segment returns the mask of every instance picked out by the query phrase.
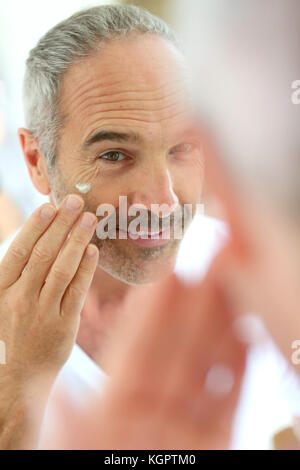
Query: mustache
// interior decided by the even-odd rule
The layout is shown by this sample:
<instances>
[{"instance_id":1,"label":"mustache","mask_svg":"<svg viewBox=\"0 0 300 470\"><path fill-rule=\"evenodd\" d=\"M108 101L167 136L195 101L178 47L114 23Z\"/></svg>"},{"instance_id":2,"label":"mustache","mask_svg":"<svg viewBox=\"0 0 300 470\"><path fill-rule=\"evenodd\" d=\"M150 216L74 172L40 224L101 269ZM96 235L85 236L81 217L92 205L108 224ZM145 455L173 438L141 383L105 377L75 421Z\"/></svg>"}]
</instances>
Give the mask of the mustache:
<instances>
[{"instance_id":1,"label":"mustache","mask_svg":"<svg viewBox=\"0 0 300 470\"><path fill-rule=\"evenodd\" d=\"M128 231L130 226L131 222L136 221L136 225L138 226L141 231L147 231L149 232L154 229L161 231L166 227L178 226L182 225L184 211L187 209L180 205L174 210L174 211L166 216L162 217L151 211L143 209L137 209L137 215L131 216L122 213L117 209L112 213L105 217L108 224L115 225L116 229L124 230ZM187 216L192 218L192 214L188 212Z\"/></svg>"}]
</instances>

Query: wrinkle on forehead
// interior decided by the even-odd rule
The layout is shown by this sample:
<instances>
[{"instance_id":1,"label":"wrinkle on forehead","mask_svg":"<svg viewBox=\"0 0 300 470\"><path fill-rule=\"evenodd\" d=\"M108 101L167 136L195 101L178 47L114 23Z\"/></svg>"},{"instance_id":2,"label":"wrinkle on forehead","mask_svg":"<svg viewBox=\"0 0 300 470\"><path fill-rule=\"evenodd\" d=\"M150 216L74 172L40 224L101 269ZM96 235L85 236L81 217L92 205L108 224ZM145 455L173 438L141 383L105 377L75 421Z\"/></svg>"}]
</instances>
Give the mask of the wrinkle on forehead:
<instances>
[{"instance_id":1,"label":"wrinkle on forehead","mask_svg":"<svg viewBox=\"0 0 300 470\"><path fill-rule=\"evenodd\" d=\"M127 62L124 56L120 62L120 51L107 57L104 50L96 57L91 57L87 61L75 64L70 69L62 81L61 96L61 109L70 119L74 118L86 128L90 126L92 121L99 119L101 115L107 119L128 119L140 121L159 121L175 115L181 112L187 100L187 90L181 65L172 55L168 56L165 51L161 58L158 52L157 64L148 61L144 56L139 57L132 57L132 52Z\"/></svg>"},{"instance_id":2,"label":"wrinkle on forehead","mask_svg":"<svg viewBox=\"0 0 300 470\"><path fill-rule=\"evenodd\" d=\"M94 84L94 87L87 92L83 89L78 96L73 96L68 107L68 115L74 116L87 126L91 125L90 121L96 119L103 117L106 119L128 119L149 122L161 121L172 117L184 111L188 102L188 97L186 91L178 86L173 88L166 86L164 90L153 89L145 91L136 90L127 91L115 90L108 93L106 89L98 84Z\"/></svg>"},{"instance_id":3,"label":"wrinkle on forehead","mask_svg":"<svg viewBox=\"0 0 300 470\"><path fill-rule=\"evenodd\" d=\"M62 97L62 102L68 102L75 101L84 95L91 96L99 96L99 90L101 90L101 98L103 102L110 102L110 98L112 94L121 94L124 99L134 97L135 93L143 93L145 101L150 100L161 100L165 95L174 93L182 88L182 80L174 78L171 81L170 78L154 89L146 85L140 88L135 75L135 77L131 84L127 74L118 73L119 79L114 82L110 82L106 73L105 79L99 75L98 77L90 76L86 77L84 76L79 78L79 85L73 90L66 86Z\"/></svg>"},{"instance_id":4,"label":"wrinkle on forehead","mask_svg":"<svg viewBox=\"0 0 300 470\"><path fill-rule=\"evenodd\" d=\"M99 114L93 115L93 119L90 120L88 124L88 132L84 135L83 142L97 129L115 127L121 127L119 128L127 127L131 128L134 127L147 130L147 134L151 135L150 129L153 129L153 124L157 126L162 126L167 122L169 130L170 129L175 127L178 133L182 128L182 123L187 121L187 114L183 111L181 112L171 113L168 108L165 112L161 112L159 117L157 114L151 114L148 112L136 114L132 113L129 116L128 112L123 114L119 112L113 113Z\"/></svg>"}]
</instances>

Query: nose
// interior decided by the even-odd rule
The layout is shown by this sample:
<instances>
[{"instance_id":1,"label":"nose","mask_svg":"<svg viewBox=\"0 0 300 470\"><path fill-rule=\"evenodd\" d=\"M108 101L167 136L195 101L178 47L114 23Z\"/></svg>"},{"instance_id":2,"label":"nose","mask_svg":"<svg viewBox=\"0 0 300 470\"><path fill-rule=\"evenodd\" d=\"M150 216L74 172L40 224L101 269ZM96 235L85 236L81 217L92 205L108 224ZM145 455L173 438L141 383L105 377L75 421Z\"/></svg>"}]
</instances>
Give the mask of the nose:
<instances>
[{"instance_id":1,"label":"nose","mask_svg":"<svg viewBox=\"0 0 300 470\"><path fill-rule=\"evenodd\" d=\"M145 169L143 173L139 175L138 179L135 183L134 189L129 192L128 197L128 204L137 208L144 208L160 217L166 217L174 212L179 205L179 201L174 189L171 175L167 167L158 167L154 168L154 164L151 168Z\"/></svg>"}]
</instances>

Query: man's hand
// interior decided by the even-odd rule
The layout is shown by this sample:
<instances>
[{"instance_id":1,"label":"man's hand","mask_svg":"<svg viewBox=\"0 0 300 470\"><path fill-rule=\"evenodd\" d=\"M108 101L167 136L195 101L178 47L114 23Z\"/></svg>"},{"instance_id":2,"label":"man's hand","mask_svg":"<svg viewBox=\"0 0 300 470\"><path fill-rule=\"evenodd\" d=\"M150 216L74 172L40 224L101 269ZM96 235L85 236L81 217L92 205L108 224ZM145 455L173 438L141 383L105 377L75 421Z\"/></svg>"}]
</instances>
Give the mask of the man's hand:
<instances>
[{"instance_id":1,"label":"man's hand","mask_svg":"<svg viewBox=\"0 0 300 470\"><path fill-rule=\"evenodd\" d=\"M107 354L108 371L111 378L103 397L91 405L89 415L71 409L66 401L60 411L65 415L61 423L57 424L56 440L50 444L51 448L84 449L88 448L111 449L225 449L230 446L233 418L240 392L240 387L245 367L246 347L235 336L233 325L234 316L227 298L216 280L215 269L212 269L204 282L191 286L184 285L173 275L159 285L153 285L149 288L143 289L129 301L117 334ZM65 422L65 432L60 432Z\"/></svg>"},{"instance_id":2,"label":"man's hand","mask_svg":"<svg viewBox=\"0 0 300 470\"><path fill-rule=\"evenodd\" d=\"M21 447L22 435L25 431L26 424L17 422L24 415L23 392L33 379L45 373L50 377L49 388L70 354L76 338L80 320L80 313L97 264L98 256L98 249L89 243L96 227L97 219L95 215L90 213L81 214L84 204L82 198L72 195L65 199L58 210L50 204L45 204L34 212L12 243L0 265L0 338L6 345L6 364L0 365L0 448L10 448ZM19 432L12 428L14 422ZM18 419L13 414L20 415Z\"/></svg>"}]
</instances>

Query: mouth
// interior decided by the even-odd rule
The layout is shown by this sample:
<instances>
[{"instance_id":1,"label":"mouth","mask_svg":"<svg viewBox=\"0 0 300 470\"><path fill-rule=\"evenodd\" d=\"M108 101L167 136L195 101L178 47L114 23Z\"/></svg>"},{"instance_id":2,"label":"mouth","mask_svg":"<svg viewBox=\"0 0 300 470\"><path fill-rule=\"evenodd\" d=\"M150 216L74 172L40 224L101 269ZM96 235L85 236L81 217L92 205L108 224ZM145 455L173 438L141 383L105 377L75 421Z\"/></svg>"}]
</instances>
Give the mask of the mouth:
<instances>
[{"instance_id":1,"label":"mouth","mask_svg":"<svg viewBox=\"0 0 300 470\"><path fill-rule=\"evenodd\" d=\"M154 232L140 231L136 234L132 234L131 232L118 229L117 230L121 236L117 236L117 238L128 239L132 243L140 247L156 247L163 246L169 243L171 239L171 234L170 227L159 232Z\"/></svg>"}]
</instances>

